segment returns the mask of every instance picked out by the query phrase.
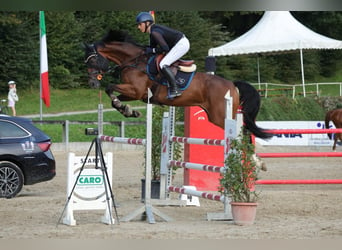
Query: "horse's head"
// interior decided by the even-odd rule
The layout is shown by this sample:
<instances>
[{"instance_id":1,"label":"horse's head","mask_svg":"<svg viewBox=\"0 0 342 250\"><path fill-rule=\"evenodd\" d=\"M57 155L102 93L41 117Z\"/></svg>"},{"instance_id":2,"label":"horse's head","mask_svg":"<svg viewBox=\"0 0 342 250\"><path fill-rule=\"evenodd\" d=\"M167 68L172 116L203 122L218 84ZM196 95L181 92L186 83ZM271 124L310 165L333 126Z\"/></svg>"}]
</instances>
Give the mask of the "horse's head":
<instances>
[{"instance_id":1,"label":"horse's head","mask_svg":"<svg viewBox=\"0 0 342 250\"><path fill-rule=\"evenodd\" d=\"M144 46L141 46L135 43L133 39L126 31L114 30L110 30L101 40L93 44L83 44L85 52L85 62L87 66L88 70L89 82L90 86L95 87L100 87L100 80L102 79L102 75L110 70L109 63L110 61L113 62L120 67L125 67L128 65L134 68L141 62L140 57L144 57L143 58L146 62L146 57L144 53Z\"/></svg>"},{"instance_id":2,"label":"horse's head","mask_svg":"<svg viewBox=\"0 0 342 250\"><path fill-rule=\"evenodd\" d=\"M90 86L94 88L98 88L100 86L100 82L102 78L103 73L107 72L109 69L109 64L108 60L98 53L95 44L84 44L85 54L85 64L87 65L88 71L88 82Z\"/></svg>"}]
</instances>

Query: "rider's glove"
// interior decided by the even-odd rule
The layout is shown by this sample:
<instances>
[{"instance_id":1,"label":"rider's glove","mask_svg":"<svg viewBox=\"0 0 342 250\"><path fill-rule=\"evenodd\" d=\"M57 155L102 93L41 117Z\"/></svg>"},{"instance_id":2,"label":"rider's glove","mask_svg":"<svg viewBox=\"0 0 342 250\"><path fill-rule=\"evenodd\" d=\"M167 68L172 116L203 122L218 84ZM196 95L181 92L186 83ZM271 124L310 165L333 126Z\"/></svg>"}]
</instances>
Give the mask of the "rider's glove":
<instances>
[{"instance_id":1,"label":"rider's glove","mask_svg":"<svg viewBox=\"0 0 342 250\"><path fill-rule=\"evenodd\" d=\"M154 48L148 47L145 49L145 53L147 54L151 54L156 53L156 49Z\"/></svg>"}]
</instances>

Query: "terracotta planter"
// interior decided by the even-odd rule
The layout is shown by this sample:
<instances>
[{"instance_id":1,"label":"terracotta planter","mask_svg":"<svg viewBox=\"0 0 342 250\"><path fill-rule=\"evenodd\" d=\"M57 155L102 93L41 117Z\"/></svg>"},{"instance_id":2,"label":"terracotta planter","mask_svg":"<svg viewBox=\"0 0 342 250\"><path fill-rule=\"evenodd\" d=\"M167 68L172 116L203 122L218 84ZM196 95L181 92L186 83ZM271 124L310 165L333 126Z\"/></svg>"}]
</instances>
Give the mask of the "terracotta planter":
<instances>
[{"instance_id":1,"label":"terracotta planter","mask_svg":"<svg viewBox=\"0 0 342 250\"><path fill-rule=\"evenodd\" d=\"M231 202L231 208L233 220L235 224L240 225L252 225L254 222L256 215L257 203L249 203L235 202Z\"/></svg>"}]
</instances>

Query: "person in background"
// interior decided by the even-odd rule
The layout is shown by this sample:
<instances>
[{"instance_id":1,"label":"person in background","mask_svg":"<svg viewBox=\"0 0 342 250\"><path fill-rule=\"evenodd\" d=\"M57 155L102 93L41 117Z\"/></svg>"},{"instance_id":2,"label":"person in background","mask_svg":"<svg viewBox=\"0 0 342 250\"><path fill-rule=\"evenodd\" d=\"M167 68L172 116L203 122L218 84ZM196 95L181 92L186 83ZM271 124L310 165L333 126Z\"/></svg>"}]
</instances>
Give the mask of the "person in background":
<instances>
[{"instance_id":1,"label":"person in background","mask_svg":"<svg viewBox=\"0 0 342 250\"><path fill-rule=\"evenodd\" d=\"M8 82L9 89L8 96L8 107L11 108L13 117L14 116L16 116L16 114L15 103L19 101L18 94L17 96L16 89L16 85L15 81L12 80Z\"/></svg>"},{"instance_id":2,"label":"person in background","mask_svg":"<svg viewBox=\"0 0 342 250\"><path fill-rule=\"evenodd\" d=\"M164 53L166 54L159 64L161 71L168 81L170 90L169 98L171 99L181 95L181 92L178 87L174 76L170 68L170 65L179 59L189 51L190 47L189 41L183 33L168 27L154 23L154 20L152 16L149 12L142 12L137 15L136 20L138 28L141 32L150 34L150 46L146 48L146 54L155 53Z\"/></svg>"}]
</instances>

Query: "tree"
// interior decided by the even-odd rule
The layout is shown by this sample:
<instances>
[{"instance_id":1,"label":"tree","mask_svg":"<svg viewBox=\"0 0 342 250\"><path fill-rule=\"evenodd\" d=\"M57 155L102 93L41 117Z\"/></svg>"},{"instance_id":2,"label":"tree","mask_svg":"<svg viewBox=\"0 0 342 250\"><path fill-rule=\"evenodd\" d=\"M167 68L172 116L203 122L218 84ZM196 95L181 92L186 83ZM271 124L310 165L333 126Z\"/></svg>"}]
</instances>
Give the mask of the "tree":
<instances>
[{"instance_id":1,"label":"tree","mask_svg":"<svg viewBox=\"0 0 342 250\"><path fill-rule=\"evenodd\" d=\"M80 35L82 31L82 27L76 21L73 12L65 12L47 11L46 16L47 44L48 48L49 73L51 86L58 88L63 88L78 87L82 85L80 78L83 74L80 73L81 65L84 67L83 62L83 53L81 45L81 39Z\"/></svg>"},{"instance_id":2,"label":"tree","mask_svg":"<svg viewBox=\"0 0 342 250\"><path fill-rule=\"evenodd\" d=\"M0 58L0 82L7 82L12 79L17 82L19 88L26 88L30 86L36 77L39 77L38 56L35 50L38 50L38 46L32 38L38 32L38 26L36 32L33 29L32 24L34 16L32 12L0 12L0 44L2 49L2 55ZM7 90L8 86L1 83L0 90ZM35 76L33 72L38 72ZM37 38L39 41L39 37L37 34ZM38 19L38 13L36 17Z\"/></svg>"},{"instance_id":3,"label":"tree","mask_svg":"<svg viewBox=\"0 0 342 250\"><path fill-rule=\"evenodd\" d=\"M187 55L185 55L186 58L195 60L199 71L204 71L204 62L205 58L208 54L208 50L214 42L219 40L223 40L223 37L227 36L227 32L221 31L221 25L213 23L209 20L204 18L196 11L165 11L161 12L156 12L156 22L170 27L182 31L186 35L190 42L190 50Z\"/></svg>"},{"instance_id":4,"label":"tree","mask_svg":"<svg viewBox=\"0 0 342 250\"><path fill-rule=\"evenodd\" d=\"M50 83L52 87L57 88L88 87L86 69L81 44L85 42L89 43L100 40L110 29L127 30L139 44L145 45L149 44L149 35L140 33L137 28L135 18L139 11L45 11L47 36L48 56ZM195 60L199 71L204 71L204 60L208 53L209 48L215 47L228 42L246 32L260 20L263 12L191 11L156 11L155 15L157 23L166 25L184 32L189 39L191 44L190 51L183 58ZM7 94L7 82L11 79L17 81L21 89L37 89L39 85L39 18L38 11L33 12L23 11L7 12L0 12L0 45L2 49L2 55L0 59L0 91ZM262 81L287 82L300 81L298 53L270 56L259 55ZM341 78L338 73L342 65L341 59L342 51L323 50L306 52L304 57L306 81L313 81L323 77L332 77ZM318 33L337 39L342 40L342 12L290 12L301 22ZM240 79L257 82L256 55L245 55L247 56L217 57L218 69L216 73L230 79ZM115 77L103 81L112 83L119 80Z\"/></svg>"}]
</instances>

